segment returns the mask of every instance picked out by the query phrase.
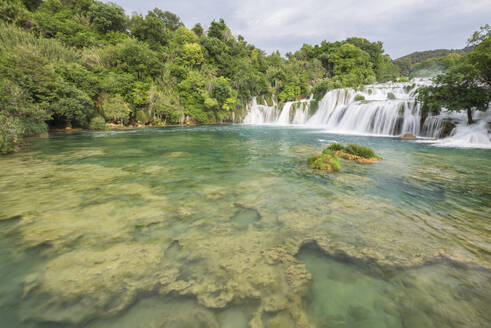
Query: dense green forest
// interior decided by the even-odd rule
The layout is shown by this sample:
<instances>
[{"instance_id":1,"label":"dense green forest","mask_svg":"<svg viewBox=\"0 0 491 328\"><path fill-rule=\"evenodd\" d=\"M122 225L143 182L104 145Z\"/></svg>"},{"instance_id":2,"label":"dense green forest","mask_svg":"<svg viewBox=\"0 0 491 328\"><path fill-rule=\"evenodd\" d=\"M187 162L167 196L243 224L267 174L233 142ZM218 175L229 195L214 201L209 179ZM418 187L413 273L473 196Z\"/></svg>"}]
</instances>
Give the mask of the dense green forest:
<instances>
[{"instance_id":1,"label":"dense green forest","mask_svg":"<svg viewBox=\"0 0 491 328\"><path fill-rule=\"evenodd\" d=\"M373 42L360 38L352 38L339 42L323 42L319 45L305 45L295 53L288 53L284 58L278 51L269 55L245 41L242 36L235 36L223 20L211 22L206 31L200 23L188 30L176 14L156 8L145 15L135 14L129 17L119 5L92 0L0 0L0 152L11 152L24 136L38 135L50 127L77 127L103 129L106 122L126 125L143 124L163 125L173 124L230 122L244 114L246 104L256 95L262 101L271 102L274 96L278 102L305 98L314 92L317 102L327 90L340 87L357 87L364 84L392 80L399 76L399 69L384 52L382 42Z\"/></svg>"}]
</instances>

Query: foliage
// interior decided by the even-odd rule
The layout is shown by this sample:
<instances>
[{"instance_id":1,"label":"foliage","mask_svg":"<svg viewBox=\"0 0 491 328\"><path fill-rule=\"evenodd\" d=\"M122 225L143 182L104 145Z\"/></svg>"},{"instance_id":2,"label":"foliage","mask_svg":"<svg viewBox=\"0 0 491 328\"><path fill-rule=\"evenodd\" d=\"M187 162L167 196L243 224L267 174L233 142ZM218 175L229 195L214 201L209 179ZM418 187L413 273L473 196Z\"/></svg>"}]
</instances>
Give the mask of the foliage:
<instances>
[{"instance_id":1,"label":"foliage","mask_svg":"<svg viewBox=\"0 0 491 328\"><path fill-rule=\"evenodd\" d=\"M123 124L127 123L129 119L129 115L131 111L127 103L126 103L121 95L107 96L109 95L101 95L101 106L104 116L104 118L110 122L116 123Z\"/></svg>"},{"instance_id":2,"label":"foliage","mask_svg":"<svg viewBox=\"0 0 491 328\"><path fill-rule=\"evenodd\" d=\"M368 147L362 146L358 144L350 144L344 148L343 152L353 155L368 159L374 158L378 158L378 157L372 149Z\"/></svg>"},{"instance_id":3,"label":"foliage","mask_svg":"<svg viewBox=\"0 0 491 328\"><path fill-rule=\"evenodd\" d=\"M94 25L98 32L104 33L113 32L124 32L126 28L127 18L123 9L119 6L113 3L94 2L90 7L87 13L87 17L90 19L90 23Z\"/></svg>"},{"instance_id":4,"label":"foliage","mask_svg":"<svg viewBox=\"0 0 491 328\"><path fill-rule=\"evenodd\" d=\"M341 143L334 142L334 143L329 144L328 147L322 152L335 151L333 152L344 150L345 148L345 146Z\"/></svg>"},{"instance_id":5,"label":"foliage","mask_svg":"<svg viewBox=\"0 0 491 328\"><path fill-rule=\"evenodd\" d=\"M359 94L355 95L354 100L355 101L364 101L365 99L366 98L362 95Z\"/></svg>"},{"instance_id":6,"label":"foliage","mask_svg":"<svg viewBox=\"0 0 491 328\"><path fill-rule=\"evenodd\" d=\"M437 50L423 51L419 52L415 52L400 58L393 61L399 68L400 72L403 76L424 77L428 76L429 74L418 73L419 70L425 69L429 70L429 67L433 67L433 71L437 69L437 73L445 69L445 65L442 65L442 61L449 55L464 55L466 50L455 50L439 49Z\"/></svg>"},{"instance_id":7,"label":"foliage","mask_svg":"<svg viewBox=\"0 0 491 328\"><path fill-rule=\"evenodd\" d=\"M485 25L480 27L480 30L473 33L473 35L469 38L468 42L468 46L472 47L477 45L486 40L491 38L491 26L488 24Z\"/></svg>"},{"instance_id":8,"label":"foliage","mask_svg":"<svg viewBox=\"0 0 491 328\"><path fill-rule=\"evenodd\" d=\"M92 130L106 130L107 128L104 118L100 117L94 117L90 122L89 128Z\"/></svg>"},{"instance_id":9,"label":"foliage","mask_svg":"<svg viewBox=\"0 0 491 328\"><path fill-rule=\"evenodd\" d=\"M417 100L424 104L422 110L426 113L431 112L438 113L442 107L452 111L467 111L468 121L469 125L473 123L472 110L484 111L488 110L491 99L491 39L487 38L477 45L469 54L460 58L455 66L450 69L447 73L441 74L434 78L432 86L425 86L418 89L418 93Z\"/></svg>"},{"instance_id":10,"label":"foliage","mask_svg":"<svg viewBox=\"0 0 491 328\"><path fill-rule=\"evenodd\" d=\"M308 164L314 169L324 170L331 172L335 172L339 171L341 167L340 162L338 158L334 152L330 151L324 151L322 154L314 156L308 158Z\"/></svg>"},{"instance_id":11,"label":"foliage","mask_svg":"<svg viewBox=\"0 0 491 328\"><path fill-rule=\"evenodd\" d=\"M396 98L397 97L393 94L395 93L389 92L387 95L387 99L391 100L395 100Z\"/></svg>"},{"instance_id":12,"label":"foliage","mask_svg":"<svg viewBox=\"0 0 491 328\"><path fill-rule=\"evenodd\" d=\"M340 85L344 87L358 87L363 84L367 84L376 82L376 78L372 69L373 65L370 61L370 57L369 54L353 45L348 43L343 45L332 55L331 60L333 67L333 71L335 75L335 81L339 81Z\"/></svg>"},{"instance_id":13,"label":"foliage","mask_svg":"<svg viewBox=\"0 0 491 328\"><path fill-rule=\"evenodd\" d=\"M397 79L397 69L388 56L384 54L382 43L359 38L352 38L339 42L323 42L318 45L305 45L297 52L283 56L277 51L269 55L249 43L241 36L235 37L223 19L212 21L207 31L198 23L191 30L185 27L180 18L173 13L156 8L145 13L127 16L121 7L113 3L94 0L0 0L0 73L5 85L3 97L7 97L14 89L24 97L22 105L16 106L4 121L19 127L16 141L24 135L46 131L46 125L57 126L71 125L87 127L94 117L103 117L109 122L132 125L140 121L158 125L163 124L229 122L243 114L246 105L254 96L271 106L274 102L306 99L314 93L309 112L314 113L326 91L347 86L356 87L377 81Z\"/></svg>"}]
</instances>

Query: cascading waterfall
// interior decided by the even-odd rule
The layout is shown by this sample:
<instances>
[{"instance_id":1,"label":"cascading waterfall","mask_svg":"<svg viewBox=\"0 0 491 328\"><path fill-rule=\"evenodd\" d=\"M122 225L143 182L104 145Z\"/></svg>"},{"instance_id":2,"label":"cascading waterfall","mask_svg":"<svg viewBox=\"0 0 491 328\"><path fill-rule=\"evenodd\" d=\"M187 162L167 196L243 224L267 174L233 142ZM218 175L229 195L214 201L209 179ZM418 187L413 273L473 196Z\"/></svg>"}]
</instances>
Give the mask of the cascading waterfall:
<instances>
[{"instance_id":1,"label":"cascading waterfall","mask_svg":"<svg viewBox=\"0 0 491 328\"><path fill-rule=\"evenodd\" d=\"M252 102L247 106L247 114L243 122L243 123L248 124L264 124L271 123L277 120L278 112L277 104L273 102L273 106L262 105L257 103L257 99L253 98Z\"/></svg>"},{"instance_id":2,"label":"cascading waterfall","mask_svg":"<svg viewBox=\"0 0 491 328\"><path fill-rule=\"evenodd\" d=\"M357 90L348 88L329 91L318 104L318 109L313 114L310 105L312 99L285 103L281 109L276 102L271 106L257 104L255 97L248 107L248 112L243 123L254 124L300 125L308 127L322 128L328 132L343 134L361 134L391 136L397 136L409 134L419 137L437 139L441 137L444 131L444 121L452 121L457 127L449 138L453 138L449 145L471 145L491 147L491 143L486 123L491 121L491 111L476 115L483 123L466 128L466 119L465 114L448 113L444 111L439 116L429 116L422 120L421 106L415 99L415 91L419 86L431 84L429 80L414 80L406 83L392 82L365 86L362 90Z\"/></svg>"},{"instance_id":3,"label":"cascading waterfall","mask_svg":"<svg viewBox=\"0 0 491 328\"><path fill-rule=\"evenodd\" d=\"M284 106L279 117L278 118L275 123L280 124L290 124L290 111L293 104L293 102L287 102Z\"/></svg>"},{"instance_id":4,"label":"cascading waterfall","mask_svg":"<svg viewBox=\"0 0 491 328\"><path fill-rule=\"evenodd\" d=\"M280 109L278 104L273 100L273 106L258 104L256 97L251 102L247 107L247 114L243 121L246 124L276 124L280 125L299 124L306 124L308 117L309 106L311 99L293 102L286 102L281 109Z\"/></svg>"},{"instance_id":5,"label":"cascading waterfall","mask_svg":"<svg viewBox=\"0 0 491 328\"><path fill-rule=\"evenodd\" d=\"M352 89L339 89L328 92L320 102L318 111L307 121L306 125L322 127L331 132L353 134L396 135L409 134L426 137L436 138L440 136L441 130L441 118L431 117L434 123L421 128L421 107L415 100L413 94L416 88L424 82L419 81L419 84L403 83L390 83L371 85L360 91Z\"/></svg>"},{"instance_id":6,"label":"cascading waterfall","mask_svg":"<svg viewBox=\"0 0 491 328\"><path fill-rule=\"evenodd\" d=\"M248 107L248 113L243 122L247 124L279 124L283 125L294 124L323 128L330 132L339 133L384 135L399 135L408 133L418 136L437 138L441 133L441 118L435 117L429 118L429 123L421 127L421 110L414 98L414 90L419 86L427 82L421 80L414 83L390 83L370 85L359 91L352 89L338 89L328 92L319 103L318 110L310 116L310 99L297 102L288 102L280 109L276 103L272 106L259 105L255 97Z\"/></svg>"}]
</instances>

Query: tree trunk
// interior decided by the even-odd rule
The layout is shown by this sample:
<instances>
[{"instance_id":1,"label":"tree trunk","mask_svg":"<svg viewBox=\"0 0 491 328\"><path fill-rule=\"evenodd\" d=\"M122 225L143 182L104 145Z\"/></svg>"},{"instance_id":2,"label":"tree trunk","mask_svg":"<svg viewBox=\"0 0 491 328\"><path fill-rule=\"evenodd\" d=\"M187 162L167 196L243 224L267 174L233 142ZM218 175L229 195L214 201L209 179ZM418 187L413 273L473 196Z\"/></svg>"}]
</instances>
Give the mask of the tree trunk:
<instances>
[{"instance_id":1,"label":"tree trunk","mask_svg":"<svg viewBox=\"0 0 491 328\"><path fill-rule=\"evenodd\" d=\"M474 123L473 120L472 115L472 111L471 109L467 109L468 125L470 125Z\"/></svg>"}]
</instances>

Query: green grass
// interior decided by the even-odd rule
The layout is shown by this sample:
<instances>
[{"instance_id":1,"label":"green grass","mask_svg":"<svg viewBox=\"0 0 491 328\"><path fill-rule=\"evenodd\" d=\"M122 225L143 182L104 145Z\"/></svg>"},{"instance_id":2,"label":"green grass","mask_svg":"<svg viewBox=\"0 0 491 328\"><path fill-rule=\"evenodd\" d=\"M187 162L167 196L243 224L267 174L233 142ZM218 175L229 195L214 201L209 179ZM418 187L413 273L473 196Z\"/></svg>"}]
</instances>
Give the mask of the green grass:
<instances>
[{"instance_id":1,"label":"green grass","mask_svg":"<svg viewBox=\"0 0 491 328\"><path fill-rule=\"evenodd\" d=\"M316 169L336 172L340 170L341 166L338 158L334 152L325 150L322 154L314 156L308 157L308 163L312 168Z\"/></svg>"},{"instance_id":2,"label":"green grass","mask_svg":"<svg viewBox=\"0 0 491 328\"><path fill-rule=\"evenodd\" d=\"M335 151L340 151L345 149L345 147L344 145L340 143L334 142L335 143L331 143L326 149L324 149L323 153L329 152L332 151L337 152Z\"/></svg>"},{"instance_id":3,"label":"green grass","mask_svg":"<svg viewBox=\"0 0 491 328\"><path fill-rule=\"evenodd\" d=\"M349 144L344 150L346 153L368 159L373 158L378 158L378 157L373 150L374 149L357 144Z\"/></svg>"}]
</instances>

